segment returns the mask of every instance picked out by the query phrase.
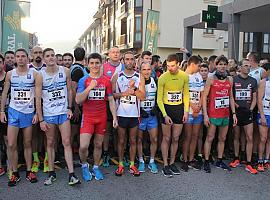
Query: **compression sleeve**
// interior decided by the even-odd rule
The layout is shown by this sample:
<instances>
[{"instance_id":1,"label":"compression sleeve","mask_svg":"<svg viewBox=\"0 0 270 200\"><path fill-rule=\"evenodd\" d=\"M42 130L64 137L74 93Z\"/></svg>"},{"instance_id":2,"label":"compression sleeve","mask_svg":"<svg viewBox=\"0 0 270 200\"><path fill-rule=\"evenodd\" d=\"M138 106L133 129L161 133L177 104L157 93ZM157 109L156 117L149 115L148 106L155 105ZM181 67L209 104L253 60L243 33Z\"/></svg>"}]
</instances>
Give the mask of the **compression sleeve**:
<instances>
[{"instance_id":1,"label":"compression sleeve","mask_svg":"<svg viewBox=\"0 0 270 200\"><path fill-rule=\"evenodd\" d=\"M166 113L163 101L164 89L164 80L166 80L161 77L158 81L157 99L157 103L159 108L162 113L163 117L167 116L167 113Z\"/></svg>"}]
</instances>

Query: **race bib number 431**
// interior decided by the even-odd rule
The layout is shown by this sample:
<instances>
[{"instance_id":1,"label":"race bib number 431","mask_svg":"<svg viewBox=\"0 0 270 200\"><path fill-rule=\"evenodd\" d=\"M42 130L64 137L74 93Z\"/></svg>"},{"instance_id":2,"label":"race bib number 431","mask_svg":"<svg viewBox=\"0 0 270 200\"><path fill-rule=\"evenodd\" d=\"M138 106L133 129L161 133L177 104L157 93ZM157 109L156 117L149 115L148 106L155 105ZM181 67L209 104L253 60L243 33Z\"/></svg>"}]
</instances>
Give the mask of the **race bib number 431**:
<instances>
[{"instance_id":1,"label":"race bib number 431","mask_svg":"<svg viewBox=\"0 0 270 200\"><path fill-rule=\"evenodd\" d=\"M229 97L227 96L223 97L219 97L215 98L215 109L226 108L230 107L229 106Z\"/></svg>"},{"instance_id":2,"label":"race bib number 431","mask_svg":"<svg viewBox=\"0 0 270 200\"><path fill-rule=\"evenodd\" d=\"M181 102L182 100L182 92L180 91L168 91L167 96L168 102Z\"/></svg>"}]
</instances>

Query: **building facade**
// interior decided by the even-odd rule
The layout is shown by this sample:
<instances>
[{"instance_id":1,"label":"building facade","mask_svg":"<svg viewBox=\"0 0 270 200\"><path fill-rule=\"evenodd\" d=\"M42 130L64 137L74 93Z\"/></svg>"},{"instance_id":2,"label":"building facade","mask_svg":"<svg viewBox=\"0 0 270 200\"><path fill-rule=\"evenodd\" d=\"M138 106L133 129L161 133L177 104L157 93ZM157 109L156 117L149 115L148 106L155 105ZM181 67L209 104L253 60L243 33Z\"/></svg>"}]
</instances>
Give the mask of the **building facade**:
<instances>
[{"instance_id":1,"label":"building facade","mask_svg":"<svg viewBox=\"0 0 270 200\"><path fill-rule=\"evenodd\" d=\"M157 54L164 58L170 53L178 52L180 47L184 47L184 27L183 22L184 18L197 13L207 8L209 4L219 6L225 2L222 0L166 0L99 0L99 6L96 13L93 17L95 20L85 32L81 36L77 45L85 47L87 53L96 52L106 54L112 46L119 46L121 50L132 50L137 53L141 53L144 45L147 14L148 9L152 9L160 12L158 46ZM216 31L212 29L195 30L194 33L193 52L202 56L208 56L212 54L223 54L227 55L227 46L228 36L226 31Z\"/></svg>"}]
</instances>

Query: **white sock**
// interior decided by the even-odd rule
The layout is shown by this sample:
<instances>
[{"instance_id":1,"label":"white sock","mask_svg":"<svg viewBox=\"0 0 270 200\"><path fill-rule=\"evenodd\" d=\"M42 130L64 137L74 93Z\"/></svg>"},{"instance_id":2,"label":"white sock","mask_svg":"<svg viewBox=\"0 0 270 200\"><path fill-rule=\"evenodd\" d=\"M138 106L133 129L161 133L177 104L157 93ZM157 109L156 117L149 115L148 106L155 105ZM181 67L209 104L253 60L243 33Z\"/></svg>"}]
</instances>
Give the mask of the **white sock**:
<instances>
[{"instance_id":1,"label":"white sock","mask_svg":"<svg viewBox=\"0 0 270 200\"><path fill-rule=\"evenodd\" d=\"M88 163L87 162L85 163L80 164L83 166L81 167L88 167Z\"/></svg>"},{"instance_id":2,"label":"white sock","mask_svg":"<svg viewBox=\"0 0 270 200\"><path fill-rule=\"evenodd\" d=\"M154 163L154 157L153 159L151 156L149 164L150 163Z\"/></svg>"},{"instance_id":3,"label":"white sock","mask_svg":"<svg viewBox=\"0 0 270 200\"><path fill-rule=\"evenodd\" d=\"M140 157L139 160L141 163L144 163L143 157Z\"/></svg>"},{"instance_id":4,"label":"white sock","mask_svg":"<svg viewBox=\"0 0 270 200\"><path fill-rule=\"evenodd\" d=\"M93 165L93 169L98 169L99 166L97 165Z\"/></svg>"}]
</instances>

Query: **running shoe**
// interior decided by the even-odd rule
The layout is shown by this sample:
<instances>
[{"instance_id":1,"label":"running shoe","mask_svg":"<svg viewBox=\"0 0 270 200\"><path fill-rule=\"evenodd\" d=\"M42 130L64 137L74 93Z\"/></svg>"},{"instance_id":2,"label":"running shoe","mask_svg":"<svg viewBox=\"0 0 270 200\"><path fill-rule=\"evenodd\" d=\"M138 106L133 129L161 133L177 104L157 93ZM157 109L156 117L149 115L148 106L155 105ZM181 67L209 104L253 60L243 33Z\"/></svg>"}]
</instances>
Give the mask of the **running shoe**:
<instances>
[{"instance_id":1,"label":"running shoe","mask_svg":"<svg viewBox=\"0 0 270 200\"><path fill-rule=\"evenodd\" d=\"M144 162L140 162L139 165L138 169L140 173L145 172L145 163Z\"/></svg>"},{"instance_id":2,"label":"running shoe","mask_svg":"<svg viewBox=\"0 0 270 200\"><path fill-rule=\"evenodd\" d=\"M35 173L37 173L39 169L40 163L41 162L34 161L32 165L31 171Z\"/></svg>"},{"instance_id":3,"label":"running shoe","mask_svg":"<svg viewBox=\"0 0 270 200\"><path fill-rule=\"evenodd\" d=\"M31 183L36 183L37 182L37 178L35 174L35 172L34 174L31 170L30 172L27 172L26 180L27 180Z\"/></svg>"},{"instance_id":4,"label":"running shoe","mask_svg":"<svg viewBox=\"0 0 270 200\"><path fill-rule=\"evenodd\" d=\"M204 162L204 164L203 168L206 173L211 173L211 170L209 162Z\"/></svg>"},{"instance_id":5,"label":"running shoe","mask_svg":"<svg viewBox=\"0 0 270 200\"><path fill-rule=\"evenodd\" d=\"M266 169L270 170L270 163L268 162L267 161L264 165L265 169Z\"/></svg>"},{"instance_id":6,"label":"running shoe","mask_svg":"<svg viewBox=\"0 0 270 200\"><path fill-rule=\"evenodd\" d=\"M257 168L258 171L260 172L264 172L265 171L264 166L264 164L262 163L258 163Z\"/></svg>"},{"instance_id":7,"label":"running shoe","mask_svg":"<svg viewBox=\"0 0 270 200\"><path fill-rule=\"evenodd\" d=\"M3 176L5 173L5 169L2 167L0 167L0 176Z\"/></svg>"},{"instance_id":8,"label":"running shoe","mask_svg":"<svg viewBox=\"0 0 270 200\"><path fill-rule=\"evenodd\" d=\"M135 165L131 165L133 166L130 166L129 171L132 175L136 177L140 176L140 172L138 170Z\"/></svg>"},{"instance_id":9,"label":"running shoe","mask_svg":"<svg viewBox=\"0 0 270 200\"><path fill-rule=\"evenodd\" d=\"M45 173L49 172L49 165L48 160L44 160L44 167L43 172Z\"/></svg>"},{"instance_id":10,"label":"running shoe","mask_svg":"<svg viewBox=\"0 0 270 200\"><path fill-rule=\"evenodd\" d=\"M54 174L49 176L45 179L44 184L46 186L48 186L54 184L52 183L56 181L56 174Z\"/></svg>"},{"instance_id":11,"label":"running shoe","mask_svg":"<svg viewBox=\"0 0 270 200\"><path fill-rule=\"evenodd\" d=\"M81 184L80 180L79 179L76 175L73 174L73 175L69 177L69 183L67 183L71 186L73 186L77 184Z\"/></svg>"},{"instance_id":12,"label":"running shoe","mask_svg":"<svg viewBox=\"0 0 270 200\"><path fill-rule=\"evenodd\" d=\"M116 171L115 170L115 175L118 176L122 176L124 172L124 166L119 165Z\"/></svg>"},{"instance_id":13,"label":"running shoe","mask_svg":"<svg viewBox=\"0 0 270 200\"><path fill-rule=\"evenodd\" d=\"M183 162L182 167L181 165L181 170L185 172L188 172L188 167L189 169L188 164L188 162Z\"/></svg>"},{"instance_id":14,"label":"running shoe","mask_svg":"<svg viewBox=\"0 0 270 200\"><path fill-rule=\"evenodd\" d=\"M104 155L103 157L103 161L102 166L105 167L109 167L110 163L109 164L110 158L110 156L108 155Z\"/></svg>"},{"instance_id":15,"label":"running shoe","mask_svg":"<svg viewBox=\"0 0 270 200\"><path fill-rule=\"evenodd\" d=\"M17 184L21 179L19 175L17 175L17 176L13 173L8 183L8 186L11 187L18 185Z\"/></svg>"},{"instance_id":16,"label":"running shoe","mask_svg":"<svg viewBox=\"0 0 270 200\"><path fill-rule=\"evenodd\" d=\"M104 178L104 177L100 169L98 168L93 168L93 173L92 173L96 180L103 180Z\"/></svg>"},{"instance_id":17,"label":"running shoe","mask_svg":"<svg viewBox=\"0 0 270 200\"><path fill-rule=\"evenodd\" d=\"M202 156L198 156L197 159L197 161L202 168L203 165L203 160Z\"/></svg>"},{"instance_id":18,"label":"running shoe","mask_svg":"<svg viewBox=\"0 0 270 200\"><path fill-rule=\"evenodd\" d=\"M89 164L87 163L86 165L82 165L81 169L82 167L82 174L83 180L87 182L88 180L89 182L92 178L92 175L89 170Z\"/></svg>"},{"instance_id":19,"label":"running shoe","mask_svg":"<svg viewBox=\"0 0 270 200\"><path fill-rule=\"evenodd\" d=\"M196 170L201 170L201 166L198 161L192 160L194 161L191 161L188 163L188 167L193 169Z\"/></svg>"},{"instance_id":20,"label":"running shoe","mask_svg":"<svg viewBox=\"0 0 270 200\"><path fill-rule=\"evenodd\" d=\"M155 162L151 162L153 163L149 163L148 166L148 168L152 171L150 172L155 174L158 173L158 168Z\"/></svg>"},{"instance_id":21,"label":"running shoe","mask_svg":"<svg viewBox=\"0 0 270 200\"><path fill-rule=\"evenodd\" d=\"M173 175L180 175L180 171L179 170L174 163L170 165L169 165L171 172L172 170Z\"/></svg>"},{"instance_id":22,"label":"running shoe","mask_svg":"<svg viewBox=\"0 0 270 200\"><path fill-rule=\"evenodd\" d=\"M166 177L170 177L169 178L173 176L173 175L172 171L171 171L169 166L165 166L162 170L162 174Z\"/></svg>"},{"instance_id":23,"label":"running shoe","mask_svg":"<svg viewBox=\"0 0 270 200\"><path fill-rule=\"evenodd\" d=\"M240 160L239 159L235 159L228 165L232 168L235 168L239 166L240 164Z\"/></svg>"},{"instance_id":24,"label":"running shoe","mask_svg":"<svg viewBox=\"0 0 270 200\"><path fill-rule=\"evenodd\" d=\"M219 168L220 168L224 170L231 171L231 168L226 165L223 161L217 161L216 163L216 167Z\"/></svg>"},{"instance_id":25,"label":"running shoe","mask_svg":"<svg viewBox=\"0 0 270 200\"><path fill-rule=\"evenodd\" d=\"M246 165L245 170L251 173L252 174L257 174L257 170L250 165Z\"/></svg>"}]
</instances>

